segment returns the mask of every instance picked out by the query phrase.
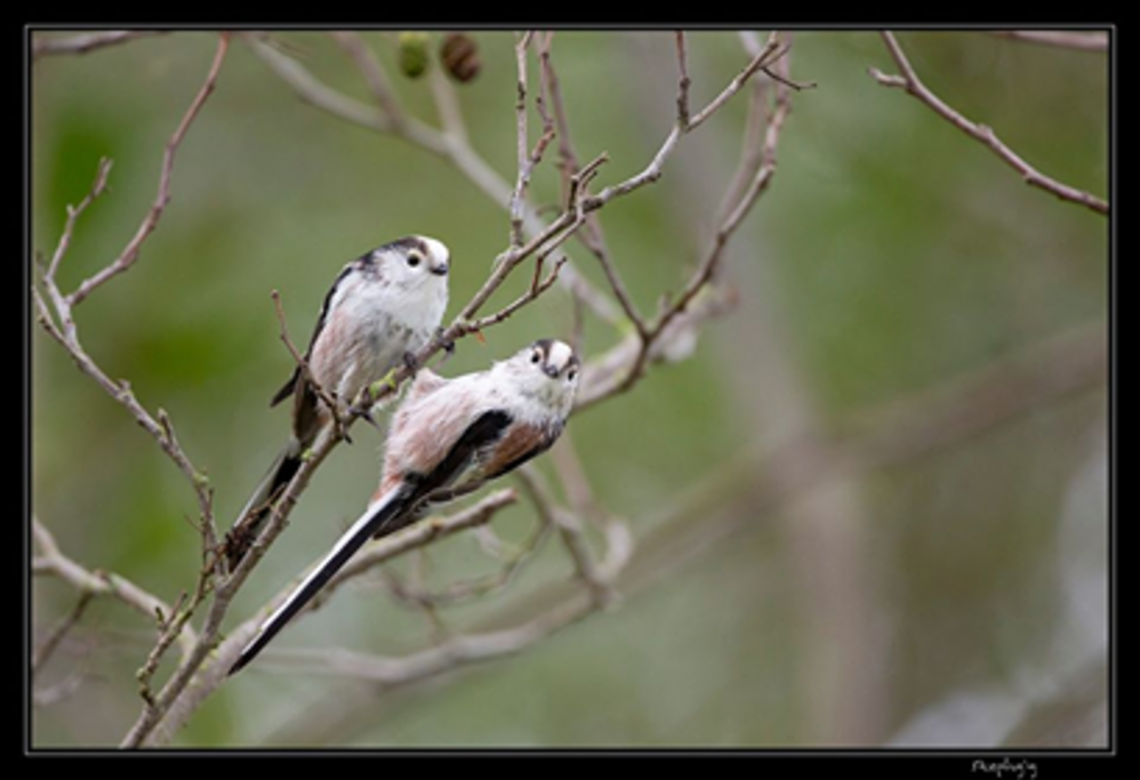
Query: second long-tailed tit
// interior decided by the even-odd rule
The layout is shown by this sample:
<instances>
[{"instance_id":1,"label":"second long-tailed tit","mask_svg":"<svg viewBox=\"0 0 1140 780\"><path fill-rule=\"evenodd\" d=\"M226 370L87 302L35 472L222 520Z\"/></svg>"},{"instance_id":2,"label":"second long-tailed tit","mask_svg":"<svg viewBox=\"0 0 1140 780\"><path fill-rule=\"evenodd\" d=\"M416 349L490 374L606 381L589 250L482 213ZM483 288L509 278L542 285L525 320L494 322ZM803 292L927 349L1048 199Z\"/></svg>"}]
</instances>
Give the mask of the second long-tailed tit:
<instances>
[{"instance_id":1,"label":"second long-tailed tit","mask_svg":"<svg viewBox=\"0 0 1140 780\"><path fill-rule=\"evenodd\" d=\"M361 391L416 354L437 332L448 302L449 250L441 241L423 236L411 236L385 244L348 263L339 274L325 298L304 359L315 382L339 404L350 405ZM271 406L293 396L292 435L241 512L232 530L226 536L225 552L231 569L239 563L269 516L274 500L299 469L304 454L333 420L332 413L298 367L271 400Z\"/></svg>"},{"instance_id":2,"label":"second long-tailed tit","mask_svg":"<svg viewBox=\"0 0 1140 780\"><path fill-rule=\"evenodd\" d=\"M543 339L485 370L448 380L426 369L420 372L392 421L379 486L364 513L340 538L329 553L262 624L230 670L231 675L247 665L298 611L302 609L369 538L387 535L413 522L425 504L446 501L474 486L505 474L549 448L560 435L571 411L578 383L579 360L571 346L560 341Z\"/></svg>"}]
</instances>

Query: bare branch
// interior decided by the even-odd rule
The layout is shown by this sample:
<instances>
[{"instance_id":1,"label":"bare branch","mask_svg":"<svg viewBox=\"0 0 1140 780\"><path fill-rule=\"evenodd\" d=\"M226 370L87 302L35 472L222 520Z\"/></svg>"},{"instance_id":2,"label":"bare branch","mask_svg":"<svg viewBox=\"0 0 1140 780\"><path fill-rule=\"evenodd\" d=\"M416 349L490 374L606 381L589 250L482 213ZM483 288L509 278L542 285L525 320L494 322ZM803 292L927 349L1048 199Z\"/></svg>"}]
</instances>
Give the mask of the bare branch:
<instances>
[{"instance_id":1,"label":"bare branch","mask_svg":"<svg viewBox=\"0 0 1140 780\"><path fill-rule=\"evenodd\" d=\"M686 38L684 31L676 31L675 38L678 64L680 75L678 82L677 107L677 124L682 127L689 127L691 123L689 100L689 91L691 84L691 79L688 72L688 59Z\"/></svg>"},{"instance_id":2,"label":"bare branch","mask_svg":"<svg viewBox=\"0 0 1140 780\"><path fill-rule=\"evenodd\" d=\"M773 62L781 58L786 51L781 52L778 38L776 34L772 33L762 49L755 54L747 66L703 109L686 124L681 127L686 132L694 130L708 119L739 91L756 72L768 66Z\"/></svg>"},{"instance_id":3,"label":"bare branch","mask_svg":"<svg viewBox=\"0 0 1140 780\"><path fill-rule=\"evenodd\" d=\"M68 296L68 303L72 306L78 305L95 289L116 275L125 271L135 262L145 241L157 226L170 199L170 189L175 155L187 131L216 85L217 79L229 45L229 33L221 33L215 57L204 82L168 143L165 149L156 199L136 233L116 260L79 285L77 289Z\"/></svg>"},{"instance_id":4,"label":"bare branch","mask_svg":"<svg viewBox=\"0 0 1140 780\"><path fill-rule=\"evenodd\" d=\"M569 198L573 178L580 170L570 133L568 118L551 54L552 33L548 33L539 48L542 82L551 102L558 135L564 197ZM644 321L637 309L619 272L611 260L597 213L590 213L584 224L584 229L576 234L585 246L591 251L601 264L611 288L628 321L632 323L639 333L644 332ZM594 304L590 296L591 290L573 289L576 299L585 303L597 312L600 308ZM678 45L684 47L683 33L678 32ZM607 320L615 324L620 324L616 318L607 316Z\"/></svg>"},{"instance_id":5,"label":"bare branch","mask_svg":"<svg viewBox=\"0 0 1140 780\"><path fill-rule=\"evenodd\" d=\"M955 127L989 148L1004 162L1020 174L1025 183L1051 193L1063 200L1082 205L1098 213L1107 214L1109 209L1107 201L1062 183L1039 172L1000 140L990 127L970 121L930 91L920 79L892 33L885 30L882 35L885 44L901 75L888 75L874 67L870 68L871 75L881 85L905 90Z\"/></svg>"},{"instance_id":6,"label":"bare branch","mask_svg":"<svg viewBox=\"0 0 1140 780\"><path fill-rule=\"evenodd\" d=\"M182 642L183 654L180 670L195 669L210 647L220 623L220 613L202 635L196 635L186 626L191 614L211 590L216 533L213 525L212 492L204 475L196 469L177 441L170 417L160 409L155 418L135 398L127 381L113 381L81 348L71 310L108 280L129 269L138 258L142 245L156 227L169 201L175 155L189 128L214 88L228 49L229 36L223 32L205 80L165 148L156 199L140 227L118 258L78 286L70 295L62 295L55 278L79 214L105 189L110 162L102 160L91 192L78 208L70 209L62 238L41 282L54 308L54 316L38 287L32 290L39 320L45 331L64 347L76 365L128 411L138 424L151 434L192 485L199 504L204 563L194 593L183 609L172 610L116 575L105 575L106 589L159 621L160 635L138 676L145 702L140 724L154 724L161 716L162 708L170 702L151 695L149 683L165 650L176 640ZM36 570L51 571L81 587L96 593L105 591L84 570L60 555L49 533L40 526L36 533L43 552ZM170 683L163 692L172 691Z\"/></svg>"},{"instance_id":7,"label":"bare branch","mask_svg":"<svg viewBox=\"0 0 1140 780\"><path fill-rule=\"evenodd\" d=\"M270 294L274 304L276 314L279 324L279 336L297 365L301 373L301 379L311 387L321 401L329 411L340 438L346 436L346 422L340 412L340 407L335 397L315 380L307 360L295 345L290 337L279 291L275 289Z\"/></svg>"},{"instance_id":8,"label":"bare branch","mask_svg":"<svg viewBox=\"0 0 1140 780\"><path fill-rule=\"evenodd\" d=\"M438 68L432 68L428 75L429 84L439 117L445 133L456 150L462 150L460 155L453 156L453 161L458 165L478 164L486 167L498 185L503 184L501 180L474 151L471 145L461 107L452 81Z\"/></svg>"},{"instance_id":9,"label":"bare branch","mask_svg":"<svg viewBox=\"0 0 1140 780\"><path fill-rule=\"evenodd\" d=\"M211 498L206 477L199 472L175 440L167 435L169 421L164 425L158 421L138 402L126 381L114 381L89 357L80 344L71 318L70 307L66 305L56 313L61 322L68 323L70 335L57 327L38 289L32 288L33 300L37 308L39 322L49 334L61 344L81 371L93 379L111 397L125 407L138 424L154 437L163 451L178 467L194 487L204 521L212 522ZM54 281L45 277L44 284L53 300L62 300Z\"/></svg>"},{"instance_id":10,"label":"bare branch","mask_svg":"<svg viewBox=\"0 0 1140 780\"><path fill-rule=\"evenodd\" d=\"M398 659L392 659L340 649L300 650L277 650L275 656L276 662L281 668L316 673L337 674L379 683L387 690L421 681L453 669L473 663L486 661L519 652L591 614L595 608L587 593L579 592L576 596L548 611L542 612L528 622L506 629L475 634L459 634L441 643Z\"/></svg>"},{"instance_id":11,"label":"bare branch","mask_svg":"<svg viewBox=\"0 0 1140 780\"><path fill-rule=\"evenodd\" d=\"M267 41L265 34L245 33L242 37L243 42L284 82L305 102L319 109L348 122L380 132L398 132L401 136L412 132L409 128L417 125L401 125L397 131L388 115L374 107L361 102L329 87L316 78L297 60L280 51ZM435 131L424 126L424 134L415 133L418 144L437 154L444 154L443 143Z\"/></svg>"},{"instance_id":12,"label":"bare branch","mask_svg":"<svg viewBox=\"0 0 1140 780\"><path fill-rule=\"evenodd\" d=\"M681 136L697 128L712 116L731 99L756 72L773 61L779 46L776 34L772 33L762 50L755 55L740 73L703 109L695 116L683 122L679 112L677 121L649 165L639 173L618 184L607 187L589 203L591 210L603 205L615 197L625 195L660 178L664 164L671 155ZM682 79L687 78L687 64L685 64ZM683 45L679 50L679 55L684 53Z\"/></svg>"},{"instance_id":13,"label":"bare branch","mask_svg":"<svg viewBox=\"0 0 1140 780\"><path fill-rule=\"evenodd\" d=\"M1109 345L1107 324L1101 320L1067 329L981 367L852 416L848 436L856 441L860 460L867 468L905 463L971 439L1029 411L1105 383L1109 375Z\"/></svg>"},{"instance_id":14,"label":"bare branch","mask_svg":"<svg viewBox=\"0 0 1140 780\"><path fill-rule=\"evenodd\" d=\"M515 188L512 193L509 208L511 231L510 244L516 247L523 243L524 207L525 195L534 169L541 160L546 148L554 137L555 132L552 120L541 111L543 122L543 131L529 155L527 151L529 141L526 100L528 87L526 54L533 34L528 31L521 36L516 46L517 88L516 113L517 176Z\"/></svg>"},{"instance_id":15,"label":"bare branch","mask_svg":"<svg viewBox=\"0 0 1140 780\"><path fill-rule=\"evenodd\" d=\"M579 398L578 405L580 409L612 394L628 391L643 375L646 367L655 354L663 353L658 342L665 341L671 325L683 314L711 281L720 263L728 241L770 183L776 168L776 150L782 129L791 107L787 78L777 79L775 105L767 123L763 144L759 151L759 164L746 187L741 187L742 176L738 175L728 191L737 201L726 200L722 208L725 214L696 271L690 278L681 294L665 307L651 325L638 324L637 349L625 370L624 376L620 381L608 383L604 391L596 395L591 393L600 372L589 366L591 374ZM774 32L743 73L759 69L760 64L770 65L772 55L778 48L778 42ZM788 49L783 49L776 62L786 70L788 66ZM752 165L751 159L747 154L741 161L740 172ZM705 312L716 312L719 307L711 305Z\"/></svg>"},{"instance_id":16,"label":"bare branch","mask_svg":"<svg viewBox=\"0 0 1140 780\"><path fill-rule=\"evenodd\" d=\"M581 412L615 395L630 390L644 374L645 367L660 362L673 362L675 345L686 343L702 322L729 310L736 304L736 295L730 290L722 293L713 291L706 295L696 296L683 311L673 316L667 325L646 341L633 332L607 351L587 361L583 369L582 379L575 405L575 413Z\"/></svg>"},{"instance_id":17,"label":"bare branch","mask_svg":"<svg viewBox=\"0 0 1140 780\"><path fill-rule=\"evenodd\" d=\"M30 667L33 674L39 671L54 652L64 638L79 621L96 594L89 590L82 590L75 606L69 614L63 618L57 626L41 641L32 654Z\"/></svg>"},{"instance_id":18,"label":"bare branch","mask_svg":"<svg viewBox=\"0 0 1140 780\"><path fill-rule=\"evenodd\" d=\"M402 132L407 118L398 101L385 72L371 50L356 32L330 32L332 37L349 55L360 72L376 104L383 112L392 127Z\"/></svg>"},{"instance_id":19,"label":"bare branch","mask_svg":"<svg viewBox=\"0 0 1140 780\"><path fill-rule=\"evenodd\" d=\"M139 232L116 261L86 281L70 295L63 295L55 279L60 263L70 244L77 219L106 188L112 162L106 158L100 160L94 183L87 196L75 207L68 206L68 216L59 242L41 281L54 307L54 317L37 289L33 288L33 296L41 326L66 349L80 370L92 377L110 396L124 405L141 426L153 436L195 487L204 519L210 517L210 501L205 479L193 466L174 438L171 423L160 411L158 422L136 401L127 382L113 382L83 350L79 342L71 310L93 290L112 276L127 269L137 256L142 240L153 230L169 196L169 188L174 154L191 122L212 90L228 45L228 38L222 34L214 61L203 85L168 144L159 187L159 197Z\"/></svg>"},{"instance_id":20,"label":"bare branch","mask_svg":"<svg viewBox=\"0 0 1140 780\"><path fill-rule=\"evenodd\" d=\"M54 279L58 269L60 261L69 248L76 222L81 214L89 207L94 200L105 192L108 178L112 165L112 161L105 157L100 159L94 183L88 193L78 205L67 207L67 219L55 251L53 254L45 275L49 279ZM59 302L53 300L58 310Z\"/></svg>"},{"instance_id":21,"label":"bare branch","mask_svg":"<svg viewBox=\"0 0 1140 780\"><path fill-rule=\"evenodd\" d=\"M39 33L34 37L32 52L33 60L48 55L80 54L146 37L165 34L165 30L126 30L122 31L104 31L80 34L64 37L47 37Z\"/></svg>"},{"instance_id":22,"label":"bare branch","mask_svg":"<svg viewBox=\"0 0 1140 780\"><path fill-rule=\"evenodd\" d=\"M61 551L53 536L37 518L32 517L33 537L41 552L32 559L32 573L38 576L55 576L85 594L113 597L129 606L150 620L171 615L173 611L166 603L117 574L90 571L67 556ZM186 654L197 640L191 627L184 626L178 637L183 649Z\"/></svg>"},{"instance_id":23,"label":"bare branch","mask_svg":"<svg viewBox=\"0 0 1140 780\"><path fill-rule=\"evenodd\" d=\"M565 256L559 257L554 266L546 278L539 280L545 255L539 255L536 259L534 276L531 284L527 291L517 299L493 314L486 316L474 321L462 323L462 331L464 335L468 333L476 333L504 321L521 308L535 300L551 287L558 278L559 273L568 260Z\"/></svg>"},{"instance_id":24,"label":"bare branch","mask_svg":"<svg viewBox=\"0 0 1140 780\"><path fill-rule=\"evenodd\" d=\"M501 568L497 571L475 578L450 582L442 591L430 592L422 588L414 589L398 580L391 592L397 597L421 606L426 605L436 608L465 602L472 599L485 597L505 588L514 580L515 576L540 548L552 529L547 522L538 522L527 539L518 545L510 545L509 554L500 549ZM488 532L494 535L489 525L474 527L473 532ZM509 547L504 542L496 541L503 548Z\"/></svg>"},{"instance_id":25,"label":"bare branch","mask_svg":"<svg viewBox=\"0 0 1140 780\"><path fill-rule=\"evenodd\" d=\"M239 564L213 590L213 598L196 642L160 691L148 700L138 718L121 741L120 747L133 747L167 741L196 707L220 684L226 670L213 663L201 668L220 640L222 623L237 592L268 547L287 525L286 520L314 472L340 440L336 435L321 435L273 508L265 528L251 545ZM247 641L256 626L255 621L250 620L244 632L231 632L230 641L242 636ZM233 661L241 645L234 648ZM356 419L350 416L348 424Z\"/></svg>"},{"instance_id":26,"label":"bare branch","mask_svg":"<svg viewBox=\"0 0 1140 780\"><path fill-rule=\"evenodd\" d=\"M517 470L518 476L544 523L556 528L574 564L578 576L585 584L597 608L604 608L615 602L617 594L608 578L600 572L590 548L583 535L579 518L570 511L555 506L542 476L529 464Z\"/></svg>"},{"instance_id":27,"label":"bare branch","mask_svg":"<svg viewBox=\"0 0 1140 780\"><path fill-rule=\"evenodd\" d=\"M1084 51L1099 52L1104 52L1108 50L1109 40L1109 34L1105 31L1084 32L1055 30L1005 30L1003 31L992 31L993 35L1019 41Z\"/></svg>"}]
</instances>

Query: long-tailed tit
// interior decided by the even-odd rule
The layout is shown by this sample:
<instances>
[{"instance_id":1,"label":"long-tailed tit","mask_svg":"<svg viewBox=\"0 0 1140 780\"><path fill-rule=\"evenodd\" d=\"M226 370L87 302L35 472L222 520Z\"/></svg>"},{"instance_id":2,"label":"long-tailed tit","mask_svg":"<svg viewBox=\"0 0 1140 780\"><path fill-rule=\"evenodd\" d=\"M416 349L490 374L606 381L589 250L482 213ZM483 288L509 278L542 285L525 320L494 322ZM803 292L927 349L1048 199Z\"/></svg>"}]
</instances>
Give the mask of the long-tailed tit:
<instances>
[{"instance_id":1,"label":"long-tailed tit","mask_svg":"<svg viewBox=\"0 0 1140 780\"><path fill-rule=\"evenodd\" d=\"M329 553L262 624L230 670L231 675L247 665L369 538L387 535L413 522L425 504L446 501L490 479L503 475L549 448L558 438L571 411L578 382L579 360L570 346L557 340L539 340L506 360L494 363L490 369L447 380L428 370L420 372L392 421L379 486L364 513L340 538Z\"/></svg>"},{"instance_id":2,"label":"long-tailed tit","mask_svg":"<svg viewBox=\"0 0 1140 780\"><path fill-rule=\"evenodd\" d=\"M304 359L315 382L339 404L352 404L362 389L380 379L426 345L440 325L448 300L449 251L441 241L423 236L409 236L371 250L345 266L326 295ZM293 396L292 434L226 537L225 551L231 570L240 562L267 519L279 491L292 479L302 463L302 455L332 421L332 413L298 367L271 400L271 406Z\"/></svg>"}]
</instances>

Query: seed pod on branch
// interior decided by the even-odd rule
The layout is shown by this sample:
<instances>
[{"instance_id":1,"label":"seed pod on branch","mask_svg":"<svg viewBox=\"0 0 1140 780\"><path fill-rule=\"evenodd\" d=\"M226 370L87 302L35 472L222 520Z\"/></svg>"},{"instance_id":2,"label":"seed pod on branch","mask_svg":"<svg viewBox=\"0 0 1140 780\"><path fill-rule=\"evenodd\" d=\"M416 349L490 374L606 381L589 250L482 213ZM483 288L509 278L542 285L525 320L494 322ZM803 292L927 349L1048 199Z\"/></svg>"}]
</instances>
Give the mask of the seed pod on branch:
<instances>
[{"instance_id":1,"label":"seed pod on branch","mask_svg":"<svg viewBox=\"0 0 1140 780\"><path fill-rule=\"evenodd\" d=\"M444 37L440 47L440 58L443 65L449 74L462 83L471 82L478 74L482 65L477 45L471 37L463 33L449 33Z\"/></svg>"},{"instance_id":2,"label":"seed pod on branch","mask_svg":"<svg viewBox=\"0 0 1140 780\"><path fill-rule=\"evenodd\" d=\"M418 78L426 71L430 63L430 59L428 51L429 34L422 32L401 32L398 36L398 63L400 71L409 78Z\"/></svg>"}]
</instances>

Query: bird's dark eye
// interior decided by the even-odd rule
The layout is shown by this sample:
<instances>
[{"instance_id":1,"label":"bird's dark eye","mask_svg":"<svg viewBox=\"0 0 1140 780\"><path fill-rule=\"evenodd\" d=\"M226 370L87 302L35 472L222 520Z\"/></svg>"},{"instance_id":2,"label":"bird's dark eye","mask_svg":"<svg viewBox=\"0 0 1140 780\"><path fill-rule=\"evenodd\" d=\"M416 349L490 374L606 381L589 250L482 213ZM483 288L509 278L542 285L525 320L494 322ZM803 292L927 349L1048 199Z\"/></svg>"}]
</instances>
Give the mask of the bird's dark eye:
<instances>
[{"instance_id":1,"label":"bird's dark eye","mask_svg":"<svg viewBox=\"0 0 1140 780\"><path fill-rule=\"evenodd\" d=\"M415 268L419 265L422 259L420 255L416 253L408 254L407 260L407 264L411 267Z\"/></svg>"},{"instance_id":2,"label":"bird's dark eye","mask_svg":"<svg viewBox=\"0 0 1140 780\"><path fill-rule=\"evenodd\" d=\"M537 351L532 353L531 362L533 364L538 364L541 359L541 355Z\"/></svg>"},{"instance_id":3,"label":"bird's dark eye","mask_svg":"<svg viewBox=\"0 0 1140 780\"><path fill-rule=\"evenodd\" d=\"M568 381L574 381L577 375L577 370L571 370L567 375Z\"/></svg>"}]
</instances>

